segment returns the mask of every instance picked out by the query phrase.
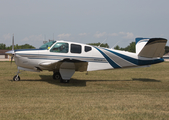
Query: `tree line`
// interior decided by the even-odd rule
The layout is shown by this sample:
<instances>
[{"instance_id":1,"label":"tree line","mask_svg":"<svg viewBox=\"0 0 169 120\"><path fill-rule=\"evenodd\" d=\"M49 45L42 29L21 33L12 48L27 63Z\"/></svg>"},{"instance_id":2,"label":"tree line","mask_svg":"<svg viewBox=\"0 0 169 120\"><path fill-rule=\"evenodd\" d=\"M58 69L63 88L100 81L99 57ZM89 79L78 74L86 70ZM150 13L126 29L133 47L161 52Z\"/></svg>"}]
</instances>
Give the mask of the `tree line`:
<instances>
[{"instance_id":1,"label":"tree line","mask_svg":"<svg viewBox=\"0 0 169 120\"><path fill-rule=\"evenodd\" d=\"M109 48L109 45L107 43L103 43L97 42L99 43L88 43L88 45L97 46L108 48Z\"/></svg>"},{"instance_id":2,"label":"tree line","mask_svg":"<svg viewBox=\"0 0 169 120\"><path fill-rule=\"evenodd\" d=\"M131 52L135 52L135 42L131 42L127 47L123 48L118 45L114 47L114 49L119 50L127 51ZM101 44L100 42L96 43L89 43L89 45L95 46L106 47L104 48L109 48L109 45L106 43Z\"/></svg>"},{"instance_id":3,"label":"tree line","mask_svg":"<svg viewBox=\"0 0 169 120\"><path fill-rule=\"evenodd\" d=\"M14 44L14 49L34 49L35 47L31 45L27 44L21 45L16 44L15 46ZM6 50L4 49L11 50L12 49L12 45L7 47L5 44L1 43L0 44L0 49Z\"/></svg>"},{"instance_id":4,"label":"tree line","mask_svg":"<svg viewBox=\"0 0 169 120\"><path fill-rule=\"evenodd\" d=\"M136 52L135 47L135 42L131 42L127 47L123 48L119 46L118 45L114 47L114 49L119 50L127 51L135 53Z\"/></svg>"},{"instance_id":5,"label":"tree line","mask_svg":"<svg viewBox=\"0 0 169 120\"><path fill-rule=\"evenodd\" d=\"M135 43L136 42L131 42L127 47L123 48L118 46L118 45L115 47L113 48L117 50L122 50L132 52L136 53L134 52L136 52ZM165 46L165 50L164 54L165 54L169 53L169 46Z\"/></svg>"},{"instance_id":6,"label":"tree line","mask_svg":"<svg viewBox=\"0 0 169 120\"><path fill-rule=\"evenodd\" d=\"M117 45L113 48L117 50L129 51L129 52L133 52L134 53L136 52L136 48L135 48L135 42L131 42L128 46L123 48L123 47L120 47L119 45ZM101 44L101 43L89 43L89 45L98 46L100 45L100 47L106 47L106 48L109 48L109 45L106 43L105 44ZM169 46L165 46L165 51L164 54L169 53ZM100 44L101 44L101 45Z\"/></svg>"},{"instance_id":7,"label":"tree line","mask_svg":"<svg viewBox=\"0 0 169 120\"><path fill-rule=\"evenodd\" d=\"M136 52L135 47L135 42L131 42L128 46L123 48L124 47L121 47L118 45L115 46L114 49L119 50L127 51L135 53ZM34 49L35 47L31 45L27 44L21 45L16 44L14 47L14 49ZM109 45L106 43L101 44L100 42L96 43L87 43L90 45L94 46L98 46L102 47L109 48ZM12 45L8 47L4 44L2 43L0 43L0 49L4 49L5 50L6 49L11 50L12 49ZM169 53L169 46L165 46L165 53L163 54Z\"/></svg>"}]
</instances>

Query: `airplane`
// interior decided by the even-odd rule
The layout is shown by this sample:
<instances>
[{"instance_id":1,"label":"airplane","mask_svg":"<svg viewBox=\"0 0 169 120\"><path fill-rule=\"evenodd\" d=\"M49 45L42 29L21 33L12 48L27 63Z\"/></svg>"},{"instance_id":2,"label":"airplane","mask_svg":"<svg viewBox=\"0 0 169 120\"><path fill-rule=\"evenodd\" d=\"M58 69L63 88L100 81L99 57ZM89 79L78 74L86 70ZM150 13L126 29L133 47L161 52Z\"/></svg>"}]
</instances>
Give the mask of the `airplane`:
<instances>
[{"instance_id":1,"label":"airplane","mask_svg":"<svg viewBox=\"0 0 169 120\"><path fill-rule=\"evenodd\" d=\"M39 72L44 70L53 71L53 79L58 80L62 83L69 83L70 79L76 71L84 72L85 71L107 70L108 69L127 68L148 67L152 64L163 62L164 60L162 57L165 50L165 46L168 40L164 38L135 38L136 48L136 53L112 49L113 48L106 48L94 46L89 45L80 43L73 42L61 40L55 41L50 41L41 46L39 49L22 49L14 50L14 37L13 35L12 44L12 50L5 53L11 56L11 62L13 58L14 58L18 71L16 75L13 78L14 81L20 81L20 75L19 77L20 70L26 71Z\"/></svg>"}]
</instances>

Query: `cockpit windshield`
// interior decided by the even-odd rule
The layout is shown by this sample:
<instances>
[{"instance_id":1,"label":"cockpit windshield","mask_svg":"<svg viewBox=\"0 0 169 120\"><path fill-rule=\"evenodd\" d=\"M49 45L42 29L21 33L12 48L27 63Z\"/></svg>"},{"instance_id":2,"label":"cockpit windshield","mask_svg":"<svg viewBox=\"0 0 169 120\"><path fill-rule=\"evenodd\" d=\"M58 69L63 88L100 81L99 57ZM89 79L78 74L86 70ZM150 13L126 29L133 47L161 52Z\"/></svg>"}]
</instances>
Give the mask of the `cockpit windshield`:
<instances>
[{"instance_id":1,"label":"cockpit windshield","mask_svg":"<svg viewBox=\"0 0 169 120\"><path fill-rule=\"evenodd\" d=\"M68 43L60 42L56 43L51 49L50 52L64 53L68 53L69 47Z\"/></svg>"},{"instance_id":2,"label":"cockpit windshield","mask_svg":"<svg viewBox=\"0 0 169 120\"><path fill-rule=\"evenodd\" d=\"M49 42L48 42L41 46L39 49L43 49L47 50L51 48L50 47L57 41L51 41Z\"/></svg>"}]
</instances>

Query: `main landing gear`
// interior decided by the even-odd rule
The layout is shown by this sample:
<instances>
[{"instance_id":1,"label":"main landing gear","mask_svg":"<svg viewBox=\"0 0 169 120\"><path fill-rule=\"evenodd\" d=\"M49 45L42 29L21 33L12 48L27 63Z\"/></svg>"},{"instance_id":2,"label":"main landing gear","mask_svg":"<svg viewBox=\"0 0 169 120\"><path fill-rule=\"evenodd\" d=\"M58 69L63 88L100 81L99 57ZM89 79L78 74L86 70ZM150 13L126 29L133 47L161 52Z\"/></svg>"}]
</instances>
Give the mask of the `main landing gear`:
<instances>
[{"instance_id":1,"label":"main landing gear","mask_svg":"<svg viewBox=\"0 0 169 120\"><path fill-rule=\"evenodd\" d=\"M61 83L69 83L70 80L66 80L62 79L62 78L59 72L54 72L53 77L54 80L60 80Z\"/></svg>"},{"instance_id":2,"label":"main landing gear","mask_svg":"<svg viewBox=\"0 0 169 120\"><path fill-rule=\"evenodd\" d=\"M18 75L20 72L18 69L17 76L16 74L13 78L13 81L20 81L20 76Z\"/></svg>"},{"instance_id":3,"label":"main landing gear","mask_svg":"<svg viewBox=\"0 0 169 120\"><path fill-rule=\"evenodd\" d=\"M70 80L64 79L63 80L59 72L54 72L53 75L53 79L58 80L60 80L61 83L69 83ZM19 77L20 70L18 70L17 74L13 77L13 81L20 81L20 75Z\"/></svg>"}]
</instances>

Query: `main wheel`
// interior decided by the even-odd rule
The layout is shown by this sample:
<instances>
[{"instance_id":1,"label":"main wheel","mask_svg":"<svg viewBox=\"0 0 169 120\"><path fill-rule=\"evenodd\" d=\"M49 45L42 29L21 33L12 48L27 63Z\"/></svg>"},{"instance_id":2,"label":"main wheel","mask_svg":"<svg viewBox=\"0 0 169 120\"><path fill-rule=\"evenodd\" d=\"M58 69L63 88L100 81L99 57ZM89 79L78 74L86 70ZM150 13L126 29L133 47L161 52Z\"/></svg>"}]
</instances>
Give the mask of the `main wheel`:
<instances>
[{"instance_id":1,"label":"main wheel","mask_svg":"<svg viewBox=\"0 0 169 120\"><path fill-rule=\"evenodd\" d=\"M61 78L61 76L59 72L57 72L53 74L53 79L58 80L62 79Z\"/></svg>"},{"instance_id":2,"label":"main wheel","mask_svg":"<svg viewBox=\"0 0 169 120\"><path fill-rule=\"evenodd\" d=\"M20 77L17 75L16 74L13 78L13 81L20 81Z\"/></svg>"}]
</instances>

